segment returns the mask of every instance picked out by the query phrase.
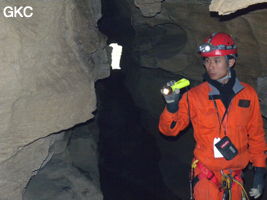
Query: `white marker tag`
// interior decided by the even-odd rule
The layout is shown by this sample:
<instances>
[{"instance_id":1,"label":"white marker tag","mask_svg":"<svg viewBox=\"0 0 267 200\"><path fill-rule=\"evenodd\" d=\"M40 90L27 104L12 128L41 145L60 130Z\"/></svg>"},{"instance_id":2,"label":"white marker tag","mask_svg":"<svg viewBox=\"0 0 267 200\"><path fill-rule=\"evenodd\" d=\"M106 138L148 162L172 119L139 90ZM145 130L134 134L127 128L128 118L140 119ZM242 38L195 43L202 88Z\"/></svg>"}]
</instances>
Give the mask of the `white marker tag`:
<instances>
[{"instance_id":1,"label":"white marker tag","mask_svg":"<svg viewBox=\"0 0 267 200\"><path fill-rule=\"evenodd\" d=\"M214 138L213 148L214 150L214 157L217 158L223 158L223 155L220 153L215 145L217 143L222 139L218 138Z\"/></svg>"}]
</instances>

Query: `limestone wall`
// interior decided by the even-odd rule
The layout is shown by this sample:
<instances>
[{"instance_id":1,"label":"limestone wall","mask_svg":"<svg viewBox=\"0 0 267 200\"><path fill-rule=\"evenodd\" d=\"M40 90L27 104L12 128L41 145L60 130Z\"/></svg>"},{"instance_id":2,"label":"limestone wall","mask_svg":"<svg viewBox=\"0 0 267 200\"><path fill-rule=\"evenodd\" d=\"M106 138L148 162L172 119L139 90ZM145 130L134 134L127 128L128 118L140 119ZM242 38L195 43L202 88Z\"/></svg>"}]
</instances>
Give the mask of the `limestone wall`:
<instances>
[{"instance_id":1,"label":"limestone wall","mask_svg":"<svg viewBox=\"0 0 267 200\"><path fill-rule=\"evenodd\" d=\"M54 137L49 135L69 128L79 123L84 122L93 117L92 113L96 108L96 101L94 89L94 83L97 79L107 77L109 73L109 68L105 45L105 39L97 29L96 22L101 17L100 0L82 0L78 1L70 0L53 0L41 1L31 0L9 1L0 1L0 22L1 26L0 33L0 107L0 175L0 200L21 200L21 194L30 177L49 157L48 147L54 142ZM2 11L7 6L31 6L33 10L33 16L29 18L18 17L14 18L6 18Z\"/></svg>"}]
</instances>

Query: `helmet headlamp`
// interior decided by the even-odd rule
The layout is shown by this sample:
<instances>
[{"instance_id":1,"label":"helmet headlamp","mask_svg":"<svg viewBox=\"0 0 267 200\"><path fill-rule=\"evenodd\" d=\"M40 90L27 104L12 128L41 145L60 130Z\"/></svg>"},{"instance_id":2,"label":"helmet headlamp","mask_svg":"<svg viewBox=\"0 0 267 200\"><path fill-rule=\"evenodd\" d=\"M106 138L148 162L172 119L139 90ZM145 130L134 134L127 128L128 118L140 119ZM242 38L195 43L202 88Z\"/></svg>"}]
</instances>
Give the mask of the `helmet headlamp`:
<instances>
[{"instance_id":1,"label":"helmet headlamp","mask_svg":"<svg viewBox=\"0 0 267 200\"><path fill-rule=\"evenodd\" d=\"M199 51L204 53L212 51L212 46L210 44L206 43L199 46Z\"/></svg>"},{"instance_id":2,"label":"helmet headlamp","mask_svg":"<svg viewBox=\"0 0 267 200\"><path fill-rule=\"evenodd\" d=\"M198 47L198 51L201 55L203 57L224 56L231 55L237 55L237 48L233 39L230 35L222 32L213 32L209 37L205 39L203 44Z\"/></svg>"},{"instance_id":3,"label":"helmet headlamp","mask_svg":"<svg viewBox=\"0 0 267 200\"><path fill-rule=\"evenodd\" d=\"M215 50L231 50L236 48L236 45L219 45L215 46L209 43L205 43L199 46L199 52L203 53L207 53Z\"/></svg>"}]
</instances>

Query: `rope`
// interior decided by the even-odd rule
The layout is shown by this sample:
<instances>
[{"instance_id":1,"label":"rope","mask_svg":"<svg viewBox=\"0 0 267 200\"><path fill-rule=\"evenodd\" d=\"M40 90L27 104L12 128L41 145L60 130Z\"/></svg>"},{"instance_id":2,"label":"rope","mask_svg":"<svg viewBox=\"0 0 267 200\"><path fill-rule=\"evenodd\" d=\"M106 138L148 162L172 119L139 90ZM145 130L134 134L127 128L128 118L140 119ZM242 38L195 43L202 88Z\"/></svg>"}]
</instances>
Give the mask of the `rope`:
<instances>
[{"instance_id":1,"label":"rope","mask_svg":"<svg viewBox=\"0 0 267 200\"><path fill-rule=\"evenodd\" d=\"M231 193L232 182L234 182L240 186L242 190L242 198L243 200L245 196L245 200L249 200L248 194L247 193L241 182L240 182L233 177L232 176L232 175L225 174L221 171L223 177L222 181L224 182L225 180L225 185L223 185L223 189L228 191L228 196L229 194L228 199L231 200L232 200L232 191Z\"/></svg>"},{"instance_id":2,"label":"rope","mask_svg":"<svg viewBox=\"0 0 267 200\"><path fill-rule=\"evenodd\" d=\"M242 184L242 182L241 184L238 180L234 179L232 180L239 185L241 187L242 191L242 197L244 193L246 199L249 200L248 194L247 193L245 189Z\"/></svg>"},{"instance_id":3,"label":"rope","mask_svg":"<svg viewBox=\"0 0 267 200\"><path fill-rule=\"evenodd\" d=\"M221 171L222 175L222 188L224 191L224 195L223 200L226 200L226 197L228 200L232 200L232 191L231 193L232 183L233 177L231 175L225 174Z\"/></svg>"},{"instance_id":4,"label":"rope","mask_svg":"<svg viewBox=\"0 0 267 200\"><path fill-rule=\"evenodd\" d=\"M232 200L232 192L231 190L233 182L234 182L240 186L241 187L242 195L242 200L250 200L246 191L241 182L236 179L231 175L232 174L232 170L231 170L231 174L227 174L224 173L222 169L221 171L222 177L222 187L221 187L226 193L223 195L227 195L222 199L228 198L228 200ZM196 168L199 161L200 160L194 160L192 163L191 167L190 188L190 192L191 194L190 199L194 199L193 194L192 179L194 176L194 174L193 173L195 168Z\"/></svg>"}]
</instances>

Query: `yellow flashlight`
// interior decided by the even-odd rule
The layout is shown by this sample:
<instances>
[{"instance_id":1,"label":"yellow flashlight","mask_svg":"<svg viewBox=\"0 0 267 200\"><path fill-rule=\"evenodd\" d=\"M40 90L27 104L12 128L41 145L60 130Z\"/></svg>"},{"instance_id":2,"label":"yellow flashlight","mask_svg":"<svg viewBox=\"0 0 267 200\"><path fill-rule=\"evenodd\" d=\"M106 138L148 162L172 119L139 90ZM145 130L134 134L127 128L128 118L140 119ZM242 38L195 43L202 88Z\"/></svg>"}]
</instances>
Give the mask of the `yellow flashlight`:
<instances>
[{"instance_id":1,"label":"yellow flashlight","mask_svg":"<svg viewBox=\"0 0 267 200\"><path fill-rule=\"evenodd\" d=\"M174 91L176 90L174 89L181 89L190 85L190 81L184 78L181 79L174 83L174 85L170 86L164 86L161 91L163 95L168 95L172 93Z\"/></svg>"}]
</instances>

